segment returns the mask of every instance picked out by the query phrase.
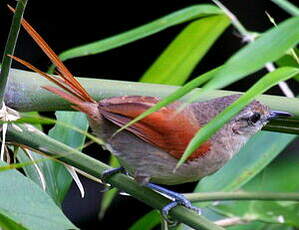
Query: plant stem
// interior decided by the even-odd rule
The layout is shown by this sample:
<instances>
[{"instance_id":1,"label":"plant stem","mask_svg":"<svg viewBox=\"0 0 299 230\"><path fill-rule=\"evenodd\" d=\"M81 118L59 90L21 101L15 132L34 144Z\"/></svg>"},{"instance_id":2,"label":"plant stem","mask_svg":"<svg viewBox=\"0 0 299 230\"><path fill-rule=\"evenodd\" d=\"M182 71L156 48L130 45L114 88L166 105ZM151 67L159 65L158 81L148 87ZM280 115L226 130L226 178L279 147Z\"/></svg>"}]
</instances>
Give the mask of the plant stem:
<instances>
[{"instance_id":1,"label":"plant stem","mask_svg":"<svg viewBox=\"0 0 299 230\"><path fill-rule=\"evenodd\" d=\"M9 125L9 128L7 134L9 139L19 144L24 145L30 148L56 158L59 157L60 161L75 167L95 177L100 178L102 172L111 167L74 149L60 142L49 137L30 125L18 125L18 128L15 128L16 123L14 126ZM137 199L145 203L154 208L161 210L164 206L170 202L169 199L146 187L140 185L128 176L121 174L116 174L107 179L107 182L113 186L131 195ZM212 222L190 210L182 206L177 206L170 211L171 218L190 226L195 229L216 230L224 230L223 228L216 225ZM64 153L62 155L56 153Z\"/></svg>"},{"instance_id":2,"label":"plant stem","mask_svg":"<svg viewBox=\"0 0 299 230\"><path fill-rule=\"evenodd\" d=\"M0 75L0 103L1 105L4 97L4 95L6 86L10 68L11 66L11 62L12 62L11 58L6 55L10 54L13 55L17 40L18 35L20 28L20 22L23 16L24 12L27 2L27 0L19 0L17 4L16 11L13 17L13 18L9 34L2 59L2 63Z\"/></svg>"},{"instance_id":3,"label":"plant stem","mask_svg":"<svg viewBox=\"0 0 299 230\"><path fill-rule=\"evenodd\" d=\"M268 200L272 201L274 200L295 201L299 201L299 193L293 193L271 192L251 192L238 191L234 192L216 192L202 193L198 193L184 194L189 200L193 202L212 201L234 200Z\"/></svg>"},{"instance_id":4,"label":"plant stem","mask_svg":"<svg viewBox=\"0 0 299 230\"><path fill-rule=\"evenodd\" d=\"M23 112L28 111L46 111L67 110L71 109L68 102L42 89L42 86L52 84L35 73L12 69L10 73L9 81L7 85L7 91L5 97L5 102L8 106ZM179 88L175 86L171 86L155 84L138 83L121 81L105 80L98 79L78 78L81 83L95 100L100 100L107 97L131 95L159 96L164 98ZM257 97L258 100L267 105L272 109L290 112L299 118L299 100L296 98L288 98L276 96L264 95ZM299 134L299 121L295 119L281 119L277 121L271 121L263 130ZM242 92L218 90L213 90L208 94L203 94L198 101L205 101L213 98L236 94L240 94ZM182 101L188 101L193 95L193 93L198 93L199 89L195 89L193 92L182 98Z\"/></svg>"},{"instance_id":5,"label":"plant stem","mask_svg":"<svg viewBox=\"0 0 299 230\"><path fill-rule=\"evenodd\" d=\"M27 71L11 69L5 100L7 105L21 112L32 111L45 111L70 110L70 104L63 99L42 89L42 86L51 85L48 80L41 78L38 74ZM155 84L107 80L83 78L78 78L78 79L94 99L98 101L107 97L131 95L140 95L165 97L177 90L180 87ZM272 109L286 111L291 113L299 117L299 100L296 98L288 98L277 96L263 95L256 98L258 100L267 105ZM213 90L208 94L203 94L199 99L199 101L205 101L213 98L236 94L241 94L241 92L220 90ZM200 89L195 89L194 92L188 94L181 99L183 101L188 101Z\"/></svg>"},{"instance_id":6,"label":"plant stem","mask_svg":"<svg viewBox=\"0 0 299 230\"><path fill-rule=\"evenodd\" d=\"M299 16L299 8L294 5L291 3L285 0L270 0L273 2L283 9L290 14L294 16Z\"/></svg>"}]
</instances>

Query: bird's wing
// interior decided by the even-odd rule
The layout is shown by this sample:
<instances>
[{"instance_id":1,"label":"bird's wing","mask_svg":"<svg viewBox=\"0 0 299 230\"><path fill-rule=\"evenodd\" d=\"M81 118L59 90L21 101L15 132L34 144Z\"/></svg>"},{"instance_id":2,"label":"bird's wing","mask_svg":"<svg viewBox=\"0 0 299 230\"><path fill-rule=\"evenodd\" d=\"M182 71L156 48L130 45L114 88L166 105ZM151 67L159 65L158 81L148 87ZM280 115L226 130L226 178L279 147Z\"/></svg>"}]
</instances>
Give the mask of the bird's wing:
<instances>
[{"instance_id":1,"label":"bird's wing","mask_svg":"<svg viewBox=\"0 0 299 230\"><path fill-rule=\"evenodd\" d=\"M193 115L192 111L185 110L179 113L175 110L175 106L171 106L163 107L158 111L151 114L139 121L128 127L127 130L134 134L143 140L162 149L178 159L181 157L188 144L200 127ZM125 97L116 97L104 100L99 103L99 108L102 115L108 120L120 127L124 125L157 103L159 99L155 97L129 96ZM210 143L206 142L199 147L188 159L193 159L198 157L209 151L210 147ZM177 101L176 105L180 105Z\"/></svg>"}]
</instances>

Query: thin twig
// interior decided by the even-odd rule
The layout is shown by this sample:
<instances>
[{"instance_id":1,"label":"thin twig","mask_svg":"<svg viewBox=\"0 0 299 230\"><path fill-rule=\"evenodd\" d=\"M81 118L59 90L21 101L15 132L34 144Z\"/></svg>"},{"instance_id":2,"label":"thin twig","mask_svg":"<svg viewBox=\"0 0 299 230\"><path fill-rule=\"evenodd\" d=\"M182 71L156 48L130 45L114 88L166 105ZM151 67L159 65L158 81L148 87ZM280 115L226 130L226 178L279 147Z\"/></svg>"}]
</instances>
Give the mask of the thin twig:
<instances>
[{"instance_id":1,"label":"thin twig","mask_svg":"<svg viewBox=\"0 0 299 230\"><path fill-rule=\"evenodd\" d=\"M220 192L198 193L192 193L184 194L187 198L188 199L193 202L213 201L234 200L270 200L268 201L278 200L283 201L281 200L288 201L299 201L299 193L292 193L270 192L251 192L237 191L235 192Z\"/></svg>"}]
</instances>

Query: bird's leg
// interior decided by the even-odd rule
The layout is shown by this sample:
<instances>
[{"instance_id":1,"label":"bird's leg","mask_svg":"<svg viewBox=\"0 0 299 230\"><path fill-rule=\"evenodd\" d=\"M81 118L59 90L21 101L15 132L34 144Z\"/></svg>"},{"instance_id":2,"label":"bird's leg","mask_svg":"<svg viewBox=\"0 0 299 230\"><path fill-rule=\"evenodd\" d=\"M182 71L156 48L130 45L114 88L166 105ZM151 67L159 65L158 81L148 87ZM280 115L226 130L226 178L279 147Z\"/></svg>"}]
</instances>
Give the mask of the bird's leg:
<instances>
[{"instance_id":1,"label":"bird's leg","mask_svg":"<svg viewBox=\"0 0 299 230\"><path fill-rule=\"evenodd\" d=\"M103 191L104 192L111 190L113 188L110 184L106 183L106 180L110 177L118 173L126 173L125 169L123 168L125 167L118 167L120 168L115 168L104 170L101 174L100 178L103 183L105 187Z\"/></svg>"},{"instance_id":2,"label":"bird's leg","mask_svg":"<svg viewBox=\"0 0 299 230\"><path fill-rule=\"evenodd\" d=\"M118 168L109 169L102 171L104 172L102 172L100 177L103 182L105 182L107 179L108 178L118 173L124 173L126 172L124 168L125 167L120 167Z\"/></svg>"},{"instance_id":3,"label":"bird's leg","mask_svg":"<svg viewBox=\"0 0 299 230\"><path fill-rule=\"evenodd\" d=\"M148 183L146 186L163 194L170 197L171 198L175 200L172 202L171 202L162 208L161 213L162 211L162 215L168 222L172 222L173 221L169 221L168 214L170 210L178 205L182 205L189 209L193 210L199 214L201 214L201 210L198 208L194 206L192 206L191 202L183 195L179 193L175 192L172 191L157 185L156 184Z\"/></svg>"}]
</instances>

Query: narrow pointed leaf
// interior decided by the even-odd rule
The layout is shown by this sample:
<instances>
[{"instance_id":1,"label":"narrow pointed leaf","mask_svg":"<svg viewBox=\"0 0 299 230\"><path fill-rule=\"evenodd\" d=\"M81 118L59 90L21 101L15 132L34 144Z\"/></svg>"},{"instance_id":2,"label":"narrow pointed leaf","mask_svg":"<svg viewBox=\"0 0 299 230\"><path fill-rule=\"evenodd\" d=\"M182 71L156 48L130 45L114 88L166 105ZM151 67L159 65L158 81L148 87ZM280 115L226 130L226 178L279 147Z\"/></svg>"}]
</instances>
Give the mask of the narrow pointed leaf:
<instances>
[{"instance_id":1,"label":"narrow pointed leaf","mask_svg":"<svg viewBox=\"0 0 299 230\"><path fill-rule=\"evenodd\" d=\"M144 82L175 85L182 85L187 79L197 64L207 52L224 30L229 24L229 19L224 15L219 15L217 16L212 16L201 19L191 23L179 34L142 77L140 81Z\"/></svg>"},{"instance_id":2,"label":"narrow pointed leaf","mask_svg":"<svg viewBox=\"0 0 299 230\"><path fill-rule=\"evenodd\" d=\"M45 174L47 179L48 188L47 189L53 198L55 200L60 203L62 202L71 184L72 180L71 176L67 170L64 165L53 161L48 161L44 163ZM86 136L75 131L67 128L58 124L56 124L53 129L49 131L49 136L62 142L74 148L78 148L82 147L85 141ZM78 112L72 112L60 111L56 113L57 120L71 125L76 127L86 132L88 127L88 122L85 114Z\"/></svg>"},{"instance_id":3,"label":"narrow pointed leaf","mask_svg":"<svg viewBox=\"0 0 299 230\"><path fill-rule=\"evenodd\" d=\"M206 89L211 89L222 88L262 68L268 62L272 62L283 56L288 50L298 44L299 40L299 17L294 17L281 23L276 27L274 27L264 33L256 40L243 48L235 54L225 63L223 68L218 72L217 76L207 83L205 86Z\"/></svg>"},{"instance_id":4,"label":"narrow pointed leaf","mask_svg":"<svg viewBox=\"0 0 299 230\"><path fill-rule=\"evenodd\" d=\"M237 100L214 118L198 132L190 142L181 158L178 163L178 167L198 148L203 142L207 140L219 129L234 116L245 106L251 102L256 96L260 95L267 90L275 85L279 82L289 79L299 73L299 70L296 68L288 67L284 67L267 74L255 84L244 94Z\"/></svg>"},{"instance_id":5,"label":"narrow pointed leaf","mask_svg":"<svg viewBox=\"0 0 299 230\"><path fill-rule=\"evenodd\" d=\"M129 43L137 40L151 35L175 25L189 21L201 17L209 15L218 14L222 14L220 9L212 5L206 4L200 5L195 5L175 12L158 19L154 21L144 25L125 32L102 40L97 41L77 47L65 51L59 55L62 60L67 60L76 57L78 57L100 53ZM53 67L50 68L53 70Z\"/></svg>"}]
</instances>

